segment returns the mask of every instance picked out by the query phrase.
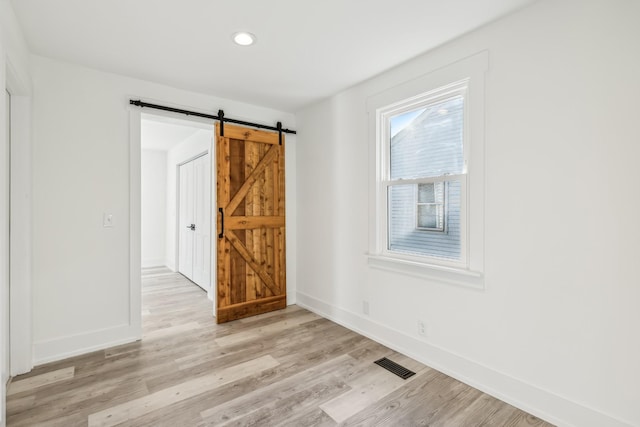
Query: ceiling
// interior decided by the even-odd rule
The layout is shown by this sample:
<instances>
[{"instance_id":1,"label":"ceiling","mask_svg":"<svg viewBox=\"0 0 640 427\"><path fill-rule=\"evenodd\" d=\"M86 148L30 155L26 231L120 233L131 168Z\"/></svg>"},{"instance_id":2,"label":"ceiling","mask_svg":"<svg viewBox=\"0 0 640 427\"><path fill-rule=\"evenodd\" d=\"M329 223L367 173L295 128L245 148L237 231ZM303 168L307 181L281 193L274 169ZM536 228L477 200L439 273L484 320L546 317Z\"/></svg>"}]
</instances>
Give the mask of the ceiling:
<instances>
[{"instance_id":1,"label":"ceiling","mask_svg":"<svg viewBox=\"0 0 640 427\"><path fill-rule=\"evenodd\" d=\"M281 0L107 0L11 0L12 4L31 50L36 54L188 90L292 112L366 79L528 4L534 0ZM257 43L249 47L236 46L231 39L232 33L240 30L250 31L258 37Z\"/></svg>"}]
</instances>

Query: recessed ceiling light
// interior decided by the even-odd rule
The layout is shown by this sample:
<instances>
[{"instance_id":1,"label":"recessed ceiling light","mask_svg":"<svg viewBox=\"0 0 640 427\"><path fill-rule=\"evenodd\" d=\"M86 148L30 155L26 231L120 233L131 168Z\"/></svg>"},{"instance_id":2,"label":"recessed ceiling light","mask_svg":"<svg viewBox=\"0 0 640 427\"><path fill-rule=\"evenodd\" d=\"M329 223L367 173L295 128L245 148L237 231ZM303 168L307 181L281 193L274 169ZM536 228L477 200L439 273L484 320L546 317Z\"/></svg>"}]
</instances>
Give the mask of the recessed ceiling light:
<instances>
[{"instance_id":1,"label":"recessed ceiling light","mask_svg":"<svg viewBox=\"0 0 640 427\"><path fill-rule=\"evenodd\" d=\"M242 46L249 46L255 43L256 42L256 38L253 34L246 32L237 32L233 34L232 38L235 43Z\"/></svg>"}]
</instances>

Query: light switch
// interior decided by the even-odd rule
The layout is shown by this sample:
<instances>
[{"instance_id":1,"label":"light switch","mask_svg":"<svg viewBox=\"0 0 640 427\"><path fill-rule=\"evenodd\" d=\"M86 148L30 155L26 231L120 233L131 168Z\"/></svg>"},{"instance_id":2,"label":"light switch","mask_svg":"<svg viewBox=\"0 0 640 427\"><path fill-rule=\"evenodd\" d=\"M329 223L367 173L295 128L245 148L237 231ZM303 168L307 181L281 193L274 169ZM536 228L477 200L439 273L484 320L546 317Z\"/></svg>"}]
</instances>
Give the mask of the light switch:
<instances>
[{"instance_id":1,"label":"light switch","mask_svg":"<svg viewBox=\"0 0 640 427\"><path fill-rule=\"evenodd\" d=\"M103 213L103 227L108 228L113 227L114 223L113 216L113 214L109 213Z\"/></svg>"}]
</instances>

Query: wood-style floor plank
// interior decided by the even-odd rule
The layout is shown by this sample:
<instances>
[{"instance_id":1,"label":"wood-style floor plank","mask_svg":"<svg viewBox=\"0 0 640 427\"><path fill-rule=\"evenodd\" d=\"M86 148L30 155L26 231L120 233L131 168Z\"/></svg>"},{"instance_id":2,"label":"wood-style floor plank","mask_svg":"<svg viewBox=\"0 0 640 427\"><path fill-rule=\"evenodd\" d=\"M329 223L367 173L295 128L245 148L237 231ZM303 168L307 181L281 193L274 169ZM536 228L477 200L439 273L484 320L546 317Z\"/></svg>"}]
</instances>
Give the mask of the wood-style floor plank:
<instances>
[{"instance_id":1,"label":"wood-style floor plank","mask_svg":"<svg viewBox=\"0 0 640 427\"><path fill-rule=\"evenodd\" d=\"M69 367L19 380L13 381L7 392L8 397L9 396L22 393L26 391L32 390L58 382L66 380L74 376L75 368L73 367Z\"/></svg>"},{"instance_id":2,"label":"wood-style floor plank","mask_svg":"<svg viewBox=\"0 0 640 427\"><path fill-rule=\"evenodd\" d=\"M348 365L354 360L347 355L343 355L288 377L282 380L243 395L226 403L201 412L201 417L213 425L225 423L246 415L248 407L255 410L269 405L278 400L287 399L299 392L314 385L325 381L340 372L340 368Z\"/></svg>"},{"instance_id":3,"label":"wood-style floor plank","mask_svg":"<svg viewBox=\"0 0 640 427\"><path fill-rule=\"evenodd\" d=\"M289 330L304 323L319 319L320 317L313 313L308 313L291 320L287 319L262 327L242 332L238 332L215 340L218 345L223 346L227 346L248 341L253 341L261 337L278 333L285 333Z\"/></svg>"},{"instance_id":4,"label":"wood-style floor plank","mask_svg":"<svg viewBox=\"0 0 640 427\"><path fill-rule=\"evenodd\" d=\"M177 385L163 389L148 395L90 415L88 421L89 427L115 426L126 421L130 421L143 415L168 406L180 401L185 400L252 374L277 366L278 362L272 356L264 356L259 358L217 371L205 376L189 380Z\"/></svg>"},{"instance_id":5,"label":"wood-style floor plank","mask_svg":"<svg viewBox=\"0 0 640 427\"><path fill-rule=\"evenodd\" d=\"M409 426L422 425L455 427L466 426L545 427L549 424L356 333L296 306L279 311L218 325L212 315L212 304L200 288L167 268L143 269L143 340L36 367L32 372L14 379L9 388L7 400L7 426L87 427L92 426L167 427L244 426ZM418 373L405 382L372 362L382 357L386 357Z\"/></svg>"},{"instance_id":6,"label":"wood-style floor plank","mask_svg":"<svg viewBox=\"0 0 640 427\"><path fill-rule=\"evenodd\" d=\"M330 416L337 422L340 423L368 407L397 389L405 386L421 376L418 374L406 380L394 375L376 365L372 365L360 377L353 381L346 383L352 388L349 391L321 405L320 408Z\"/></svg>"}]
</instances>

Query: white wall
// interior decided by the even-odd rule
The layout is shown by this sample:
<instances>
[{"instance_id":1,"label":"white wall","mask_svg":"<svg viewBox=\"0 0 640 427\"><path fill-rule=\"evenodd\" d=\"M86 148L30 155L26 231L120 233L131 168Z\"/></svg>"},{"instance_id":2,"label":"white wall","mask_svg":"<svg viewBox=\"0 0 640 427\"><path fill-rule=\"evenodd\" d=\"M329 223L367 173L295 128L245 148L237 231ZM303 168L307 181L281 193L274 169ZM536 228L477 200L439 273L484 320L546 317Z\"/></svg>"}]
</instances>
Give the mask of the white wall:
<instances>
[{"instance_id":1,"label":"white wall","mask_svg":"<svg viewBox=\"0 0 640 427\"><path fill-rule=\"evenodd\" d=\"M626 0L543 0L519 12L465 36L302 111L297 116L298 302L378 339L452 375L560 425L589 426L639 426L640 340L640 274L636 259L640 251L640 199L638 195L640 144L640 83L640 25L640 3ZM483 50L488 50L490 58L486 82L485 290L478 291L367 267L368 169L373 147L369 143L366 110L366 98ZM417 319L427 321L429 336L423 340L417 333ZM362 300L369 301L370 316L362 315Z\"/></svg>"},{"instance_id":2,"label":"white wall","mask_svg":"<svg viewBox=\"0 0 640 427\"><path fill-rule=\"evenodd\" d=\"M134 313L137 304L135 292L135 271L129 276L129 252L136 253L136 245L130 245L129 226L135 231L139 218L130 217L130 186L129 161L136 162L135 153L130 151L130 142L139 139L139 124L131 123L133 131L129 132L130 108L134 121L140 118L140 109L129 106L129 99L133 98L208 112L224 109L226 116L271 124L281 120L287 127L296 128L293 115L269 109L184 91L152 83L101 72L32 55L32 73L34 84L34 195L34 246L33 267L34 355L36 364L134 339L138 336ZM105 211L113 213L115 226L111 228L102 228L102 216ZM289 237L295 240L295 230L289 228ZM131 183L138 180L134 172Z\"/></svg>"},{"instance_id":3,"label":"white wall","mask_svg":"<svg viewBox=\"0 0 640 427\"><path fill-rule=\"evenodd\" d=\"M179 165L203 153L210 152L211 148L213 133L213 123L210 130L201 129L178 145L167 152L167 161L166 166L167 170L166 181L167 196L166 201L166 253L165 257L167 266L174 271L177 271L177 242L178 237L176 228L178 208L177 199L178 179L177 170ZM215 168L211 167L211 173L215 174ZM212 207L215 203L215 199L212 197ZM212 162L214 157L210 156ZM214 183L212 189L216 188Z\"/></svg>"},{"instance_id":4,"label":"white wall","mask_svg":"<svg viewBox=\"0 0 640 427\"><path fill-rule=\"evenodd\" d=\"M166 242L166 229L167 157L167 152L159 150L142 150L141 157L141 217L142 239L141 243L142 259L142 267L166 266L165 252Z\"/></svg>"}]
</instances>

